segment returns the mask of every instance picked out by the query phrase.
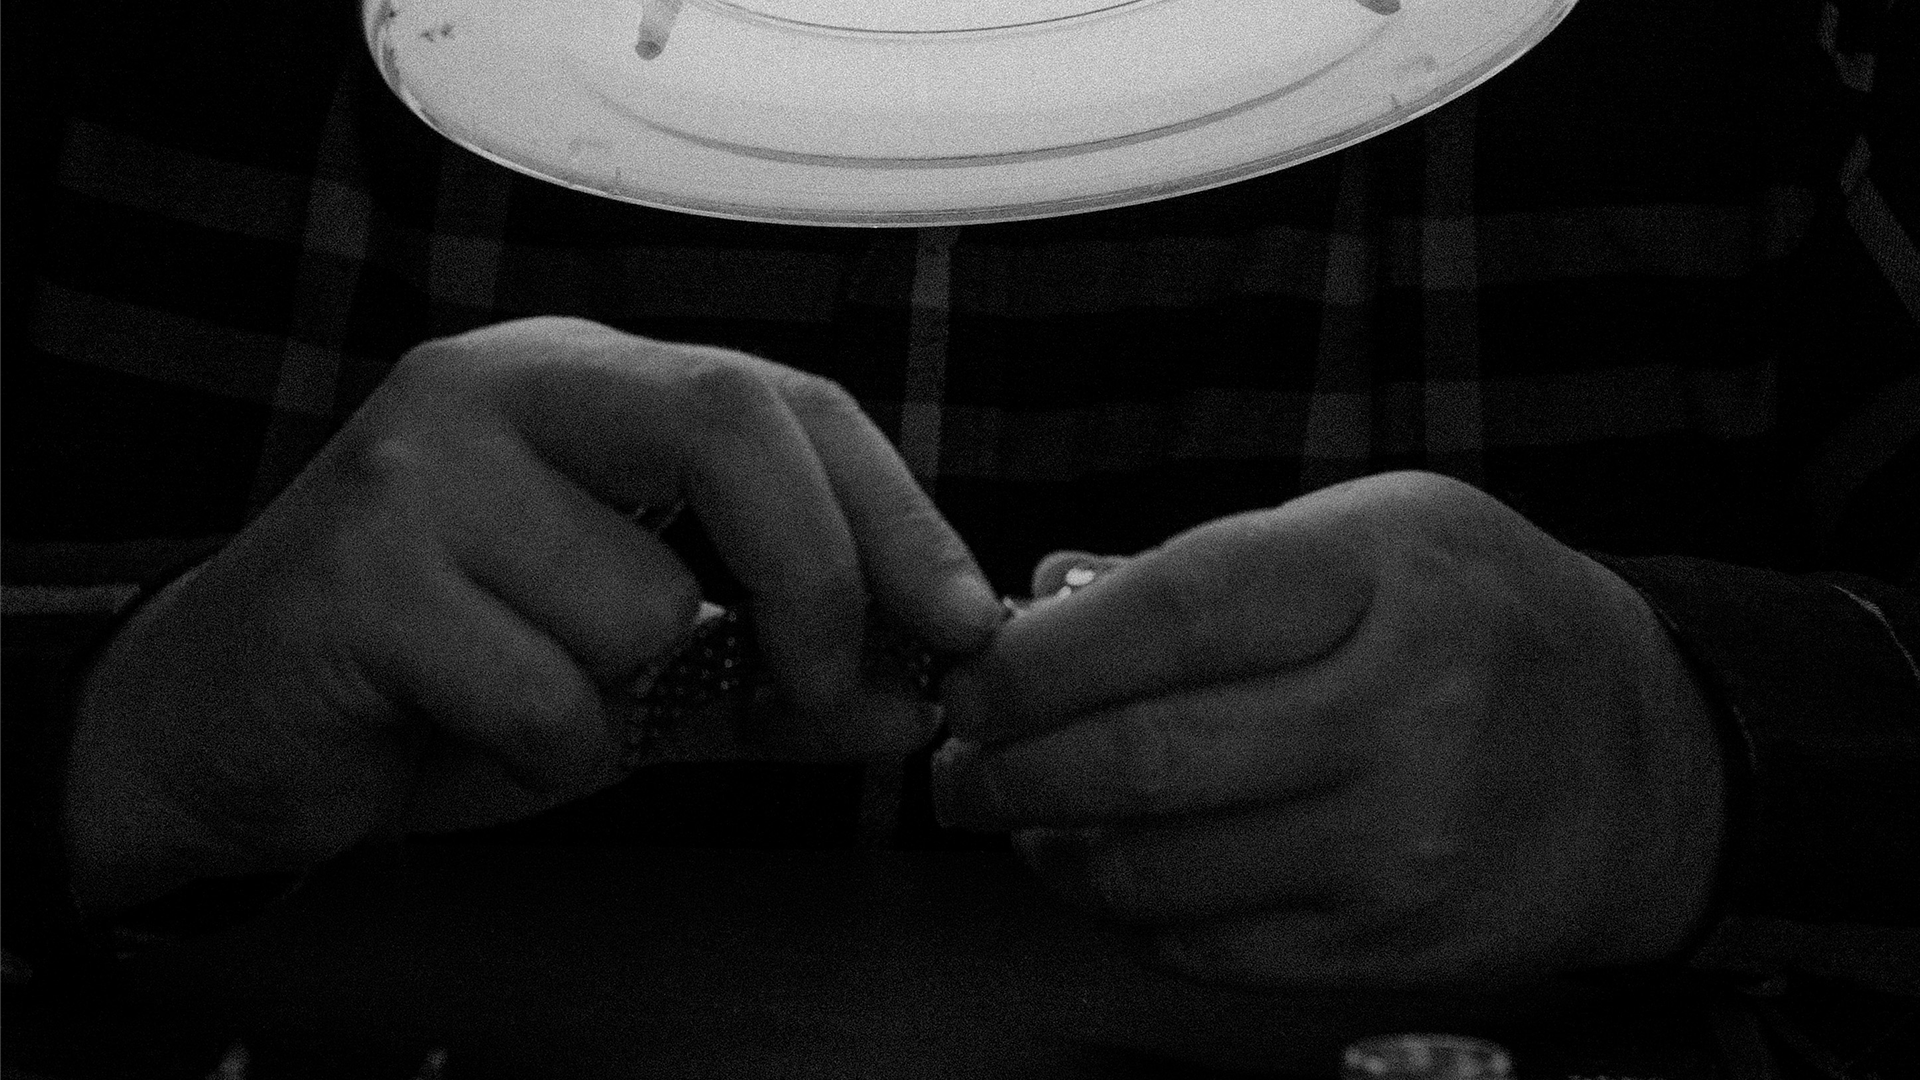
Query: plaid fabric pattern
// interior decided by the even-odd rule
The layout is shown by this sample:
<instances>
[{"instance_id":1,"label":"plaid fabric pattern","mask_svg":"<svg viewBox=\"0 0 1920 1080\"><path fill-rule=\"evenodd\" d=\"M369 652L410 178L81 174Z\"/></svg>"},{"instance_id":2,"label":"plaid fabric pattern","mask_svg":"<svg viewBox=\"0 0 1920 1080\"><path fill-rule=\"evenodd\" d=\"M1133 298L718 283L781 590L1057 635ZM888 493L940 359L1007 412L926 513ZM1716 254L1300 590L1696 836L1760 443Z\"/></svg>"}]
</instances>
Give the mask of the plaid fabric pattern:
<instances>
[{"instance_id":1,"label":"plaid fabric pattern","mask_svg":"<svg viewBox=\"0 0 1920 1080\"><path fill-rule=\"evenodd\" d=\"M1200 196L1051 221L917 232L793 228L704 219L617 204L519 176L438 139L384 90L346 10L276 16L275 34L239 29L225 5L187 16L85 9L68 28L56 172L31 216L37 251L27 318L9 320L7 529L16 546L230 534L285 485L404 350L423 339L521 315L573 313L653 336L730 345L830 376L852 388L898 442L1003 588L1017 591L1033 558L1058 545L1133 550L1208 518L1388 467L1428 467L1487 487L1571 543L1621 553L1686 552L1781 567L1854 559L1836 519L1900 443L1850 455L1827 443L1915 372L1915 250L1884 172L1907 164L1869 139L1894 110L1871 93L1874 62L1833 6L1780 4L1769 19L1621 0L1582 7L1552 39L1479 92L1352 151Z\"/></svg>"},{"instance_id":2,"label":"plaid fabric pattern","mask_svg":"<svg viewBox=\"0 0 1920 1080\"><path fill-rule=\"evenodd\" d=\"M4 457L9 614L110 607L117 583L164 577L240 528L285 486L411 345L511 317L570 313L654 337L731 346L837 379L863 400L1005 592L1021 592L1033 560L1056 547L1139 550L1193 524L1386 468L1425 467L1481 485L1569 544L1622 556L1684 554L1779 570L1852 570L1890 582L1914 579L1920 534L1920 139L1912 0L1591 1L1513 68L1456 102L1360 146L1277 174L1174 200L1039 222L916 230L829 230L699 218L610 202L520 176L440 140L388 93L366 54L351 3L253 6L219 0L185 9L95 2L13 14L10 67L28 90L10 100ZM707 773L621 787L567 826L585 834L613 819L660 821L699 841L749 787L798 843L835 842L858 778L829 770L795 778L757 767L722 798Z\"/></svg>"}]
</instances>

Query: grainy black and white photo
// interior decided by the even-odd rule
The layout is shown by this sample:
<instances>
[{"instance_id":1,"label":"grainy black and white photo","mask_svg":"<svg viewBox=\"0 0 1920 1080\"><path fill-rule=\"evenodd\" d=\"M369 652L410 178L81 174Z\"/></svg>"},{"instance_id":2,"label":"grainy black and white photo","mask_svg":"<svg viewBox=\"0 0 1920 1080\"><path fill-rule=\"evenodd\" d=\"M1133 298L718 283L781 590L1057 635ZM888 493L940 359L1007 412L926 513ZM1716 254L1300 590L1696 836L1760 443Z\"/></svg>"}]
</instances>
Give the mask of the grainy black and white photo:
<instances>
[{"instance_id":1,"label":"grainy black and white photo","mask_svg":"<svg viewBox=\"0 0 1920 1080\"><path fill-rule=\"evenodd\" d=\"M1920 1080L1920 4L1907 0L119 0L0 1L0 343L3 1080Z\"/></svg>"}]
</instances>

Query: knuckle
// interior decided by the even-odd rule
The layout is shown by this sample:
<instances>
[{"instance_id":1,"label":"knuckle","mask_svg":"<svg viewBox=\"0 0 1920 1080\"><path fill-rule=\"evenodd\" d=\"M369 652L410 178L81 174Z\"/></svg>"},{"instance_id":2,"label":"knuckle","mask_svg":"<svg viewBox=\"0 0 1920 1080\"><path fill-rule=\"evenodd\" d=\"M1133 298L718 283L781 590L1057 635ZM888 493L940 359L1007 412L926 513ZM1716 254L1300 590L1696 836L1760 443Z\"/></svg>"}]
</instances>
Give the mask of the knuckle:
<instances>
[{"instance_id":1,"label":"knuckle","mask_svg":"<svg viewBox=\"0 0 1920 1080\"><path fill-rule=\"evenodd\" d=\"M428 453L410 439L382 432L343 439L334 460L340 473L358 493L377 495L414 492L423 486L431 469Z\"/></svg>"},{"instance_id":2,"label":"knuckle","mask_svg":"<svg viewBox=\"0 0 1920 1080\"><path fill-rule=\"evenodd\" d=\"M461 334L429 340L407 351L391 369L382 389L389 396L430 408L443 408L447 403L476 399L496 404L503 395L537 393L554 375L577 375L586 361L618 341L644 341L590 320L563 316L544 316L491 324Z\"/></svg>"},{"instance_id":3,"label":"knuckle","mask_svg":"<svg viewBox=\"0 0 1920 1080\"><path fill-rule=\"evenodd\" d=\"M692 444L752 449L759 446L772 453L779 441L780 416L787 408L776 390L750 365L729 354L703 351L682 358L671 378L671 396L682 436Z\"/></svg>"},{"instance_id":4,"label":"knuckle","mask_svg":"<svg viewBox=\"0 0 1920 1080\"><path fill-rule=\"evenodd\" d=\"M1474 522L1483 519L1499 505L1490 495L1465 482L1442 474L1420 471L1401 471L1372 477L1378 497L1373 504L1375 512L1385 517L1390 525L1413 521L1436 523L1453 521Z\"/></svg>"},{"instance_id":5,"label":"knuckle","mask_svg":"<svg viewBox=\"0 0 1920 1080\"><path fill-rule=\"evenodd\" d=\"M1469 487L1462 482L1442 474L1423 470L1399 470L1376 475L1376 483L1389 486L1392 491L1408 496L1427 496L1454 491Z\"/></svg>"},{"instance_id":6,"label":"knuckle","mask_svg":"<svg viewBox=\"0 0 1920 1080\"><path fill-rule=\"evenodd\" d=\"M323 573L334 580L356 580L367 576L386 577L413 570L431 546L431 529L423 519L425 500L432 487L433 467L428 454L408 441L393 437L347 440L333 457L330 484L337 484L338 497L322 497L331 507L302 547L316 552Z\"/></svg>"},{"instance_id":7,"label":"knuckle","mask_svg":"<svg viewBox=\"0 0 1920 1080\"><path fill-rule=\"evenodd\" d=\"M788 369L782 379L781 392L795 410L803 415L840 416L863 413L863 409L855 395L839 382L819 375Z\"/></svg>"},{"instance_id":8,"label":"knuckle","mask_svg":"<svg viewBox=\"0 0 1920 1080\"><path fill-rule=\"evenodd\" d=\"M763 376L751 366L730 355L702 350L687 355L682 363L681 380L695 420L701 423L716 423L732 428L739 426L744 418L764 413L776 399L776 393Z\"/></svg>"},{"instance_id":9,"label":"knuckle","mask_svg":"<svg viewBox=\"0 0 1920 1080\"><path fill-rule=\"evenodd\" d=\"M408 389L433 378L439 372L457 363L457 359L466 351L458 338L438 338L421 343L406 351L390 368L385 381L388 389Z\"/></svg>"},{"instance_id":10,"label":"knuckle","mask_svg":"<svg viewBox=\"0 0 1920 1080\"><path fill-rule=\"evenodd\" d=\"M472 394L484 381L502 351L488 348L477 333L430 340L406 351L388 372L379 390L377 400L401 415L408 415L413 410L439 410Z\"/></svg>"},{"instance_id":11,"label":"knuckle","mask_svg":"<svg viewBox=\"0 0 1920 1080\"><path fill-rule=\"evenodd\" d=\"M441 345L469 356L485 356L506 362L525 357L542 355L556 348L591 346L611 340L628 339L629 335L592 320L570 316L545 315L486 325L459 335L438 340Z\"/></svg>"},{"instance_id":12,"label":"knuckle","mask_svg":"<svg viewBox=\"0 0 1920 1080\"><path fill-rule=\"evenodd\" d=\"M601 323L581 317L564 315L541 315L522 319L503 324L503 328L516 332L544 338L584 338L589 339L613 336L623 336L620 331Z\"/></svg>"}]
</instances>

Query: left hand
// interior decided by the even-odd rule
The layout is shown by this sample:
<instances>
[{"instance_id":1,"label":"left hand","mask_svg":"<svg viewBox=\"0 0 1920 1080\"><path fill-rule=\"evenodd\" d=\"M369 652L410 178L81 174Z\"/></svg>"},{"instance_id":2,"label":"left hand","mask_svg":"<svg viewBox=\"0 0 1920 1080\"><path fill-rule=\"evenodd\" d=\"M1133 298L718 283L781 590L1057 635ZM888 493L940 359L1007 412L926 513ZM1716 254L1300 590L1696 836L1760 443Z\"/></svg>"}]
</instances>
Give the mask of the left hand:
<instances>
[{"instance_id":1,"label":"left hand","mask_svg":"<svg viewBox=\"0 0 1920 1080\"><path fill-rule=\"evenodd\" d=\"M794 757L904 754L930 736L934 719L917 696L869 680L863 666L870 607L936 649L973 649L991 635L1002 611L970 554L853 396L827 380L732 350L645 339L583 320L541 317L496 325L415 347L283 494L218 553L144 603L103 650L84 680L67 760L63 812L72 890L89 913L113 912L199 878L306 868L373 836L475 828L523 818L617 783L632 769L625 730L641 717L628 688L669 656L693 626L702 594L694 572L665 542L633 521L635 508L686 505L747 594L743 604L782 702L762 731L768 751Z\"/></svg>"},{"instance_id":2,"label":"left hand","mask_svg":"<svg viewBox=\"0 0 1920 1080\"><path fill-rule=\"evenodd\" d=\"M942 694L955 737L935 759L935 797L948 823L1011 831L1036 870L1063 892L1114 918L1148 928L1156 960L1193 978L1250 986L1506 985L1569 970L1655 961L1682 947L1707 910L1723 831L1722 761L1707 706L1686 666L1646 603L1621 579L1470 486L1430 474L1398 473L1356 480L1271 509L1214 521L1131 560L1072 597L1042 604L1005 624L991 648L947 676ZM1035 595L1049 596L1059 581L1035 580ZM1053 559L1035 577L1062 573Z\"/></svg>"}]
</instances>

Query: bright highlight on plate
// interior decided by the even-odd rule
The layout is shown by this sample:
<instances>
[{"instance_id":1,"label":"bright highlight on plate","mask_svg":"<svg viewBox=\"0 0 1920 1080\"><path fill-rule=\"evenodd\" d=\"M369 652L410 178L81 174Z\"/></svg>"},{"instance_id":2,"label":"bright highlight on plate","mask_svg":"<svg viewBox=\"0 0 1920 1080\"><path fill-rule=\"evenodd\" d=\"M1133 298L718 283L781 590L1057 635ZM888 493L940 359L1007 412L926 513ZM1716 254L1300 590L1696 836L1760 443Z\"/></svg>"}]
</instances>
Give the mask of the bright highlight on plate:
<instances>
[{"instance_id":1,"label":"bright highlight on plate","mask_svg":"<svg viewBox=\"0 0 1920 1080\"><path fill-rule=\"evenodd\" d=\"M737 218L806 224L913 225L1006 220L1094 210L1204 189L1308 160L1405 122L1480 83L1546 36L1575 0L1408 0L1395 11L1395 0L365 0L368 40L390 86L425 120L452 139L507 166L569 186L645 205Z\"/></svg>"}]
</instances>

